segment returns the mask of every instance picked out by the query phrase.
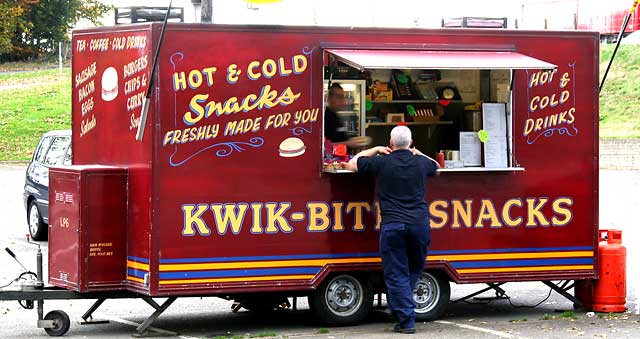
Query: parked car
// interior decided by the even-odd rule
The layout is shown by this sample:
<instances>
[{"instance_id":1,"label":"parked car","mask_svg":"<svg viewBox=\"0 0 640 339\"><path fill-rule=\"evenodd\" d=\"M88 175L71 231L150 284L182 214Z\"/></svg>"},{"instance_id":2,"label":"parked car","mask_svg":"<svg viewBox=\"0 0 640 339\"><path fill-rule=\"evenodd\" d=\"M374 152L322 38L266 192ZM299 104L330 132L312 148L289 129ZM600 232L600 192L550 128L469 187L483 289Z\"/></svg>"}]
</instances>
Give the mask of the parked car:
<instances>
[{"instance_id":1,"label":"parked car","mask_svg":"<svg viewBox=\"0 0 640 339\"><path fill-rule=\"evenodd\" d=\"M26 171L24 194L24 202L27 213L27 220L30 236L35 240L46 240L48 233L48 212L49 200L48 196L49 182L49 166L70 165L72 160L71 143L71 130L56 130L44 133L35 150L31 161Z\"/></svg>"}]
</instances>

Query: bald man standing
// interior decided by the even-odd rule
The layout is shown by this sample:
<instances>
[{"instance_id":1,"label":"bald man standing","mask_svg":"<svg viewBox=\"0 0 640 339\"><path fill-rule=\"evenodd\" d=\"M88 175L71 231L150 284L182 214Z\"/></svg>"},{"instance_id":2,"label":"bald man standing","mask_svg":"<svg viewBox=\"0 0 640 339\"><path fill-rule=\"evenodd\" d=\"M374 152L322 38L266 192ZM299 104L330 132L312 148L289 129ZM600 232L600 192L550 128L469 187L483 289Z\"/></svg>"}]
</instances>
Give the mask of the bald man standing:
<instances>
[{"instance_id":1,"label":"bald man standing","mask_svg":"<svg viewBox=\"0 0 640 339\"><path fill-rule=\"evenodd\" d=\"M424 268L427 251L430 242L429 213L425 197L427 177L437 173L438 163L415 148L410 148L412 138L410 129L405 126L396 126L390 133L390 147L379 146L359 152L346 166L347 169L372 174L376 177L377 196L381 211L380 251L382 259L384 278L387 289L388 306L398 322L394 327L394 331L407 334L415 333L415 304L413 296L413 290Z\"/></svg>"}]
</instances>

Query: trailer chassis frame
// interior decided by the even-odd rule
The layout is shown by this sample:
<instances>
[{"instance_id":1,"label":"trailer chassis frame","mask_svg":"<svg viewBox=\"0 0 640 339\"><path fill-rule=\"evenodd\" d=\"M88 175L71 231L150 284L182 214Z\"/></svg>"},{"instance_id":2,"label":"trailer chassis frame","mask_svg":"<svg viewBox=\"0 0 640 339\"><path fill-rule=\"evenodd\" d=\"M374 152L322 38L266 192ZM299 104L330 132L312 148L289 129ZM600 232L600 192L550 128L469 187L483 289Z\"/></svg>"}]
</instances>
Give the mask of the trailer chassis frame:
<instances>
[{"instance_id":1,"label":"trailer chassis frame","mask_svg":"<svg viewBox=\"0 0 640 339\"><path fill-rule=\"evenodd\" d=\"M571 289L575 286L574 280L562 280L558 283L548 280L543 280L542 283L573 303L575 309L583 307L583 303L574 296L567 292ZM501 286L508 282L490 282L485 284L489 286L469 294L455 300L452 300L451 303L464 302L476 296L491 290L495 290L496 297L488 298L492 300L499 299L510 299L506 291Z\"/></svg>"},{"instance_id":2,"label":"trailer chassis frame","mask_svg":"<svg viewBox=\"0 0 640 339\"><path fill-rule=\"evenodd\" d=\"M159 304L151 297L128 291L90 292L82 293L68 290L52 286L44 286L46 287L32 289L10 290L0 291L0 301L26 301L25 305L32 305L26 309L32 309L34 300L37 305L37 327L46 329L54 326L53 321L45 319L44 315L44 300L97 299L90 308L82 315L83 325L92 324L108 323L108 320L102 321L93 321L93 313L108 299L141 299L154 308L154 312L141 324L137 326L134 336L141 337L149 335L152 324L178 297L168 297L163 303Z\"/></svg>"}]
</instances>

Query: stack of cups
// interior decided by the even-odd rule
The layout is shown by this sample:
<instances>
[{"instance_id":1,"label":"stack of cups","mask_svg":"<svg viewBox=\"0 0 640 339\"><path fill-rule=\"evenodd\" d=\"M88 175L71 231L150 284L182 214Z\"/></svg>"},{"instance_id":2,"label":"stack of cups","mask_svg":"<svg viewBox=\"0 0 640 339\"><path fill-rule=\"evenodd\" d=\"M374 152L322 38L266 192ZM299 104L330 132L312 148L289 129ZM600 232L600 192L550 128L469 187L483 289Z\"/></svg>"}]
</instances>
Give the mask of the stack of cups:
<instances>
[{"instance_id":1,"label":"stack of cups","mask_svg":"<svg viewBox=\"0 0 640 339\"><path fill-rule=\"evenodd\" d=\"M455 150L451 151L451 159L449 160L455 161L459 161L460 159L459 155L459 151Z\"/></svg>"}]
</instances>

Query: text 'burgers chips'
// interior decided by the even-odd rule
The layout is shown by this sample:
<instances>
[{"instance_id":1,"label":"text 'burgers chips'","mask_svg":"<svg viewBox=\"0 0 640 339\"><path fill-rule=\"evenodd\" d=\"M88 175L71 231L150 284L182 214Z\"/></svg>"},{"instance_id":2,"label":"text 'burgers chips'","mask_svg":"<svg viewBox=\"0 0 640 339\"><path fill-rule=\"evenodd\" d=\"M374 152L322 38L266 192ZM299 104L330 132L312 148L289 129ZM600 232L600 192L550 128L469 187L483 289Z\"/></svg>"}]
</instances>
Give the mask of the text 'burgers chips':
<instances>
[{"instance_id":1,"label":"text 'burgers chips'","mask_svg":"<svg viewBox=\"0 0 640 339\"><path fill-rule=\"evenodd\" d=\"M282 157L296 157L304 154L306 147L303 141L296 137L291 137L282 141L279 146L279 155Z\"/></svg>"}]
</instances>

